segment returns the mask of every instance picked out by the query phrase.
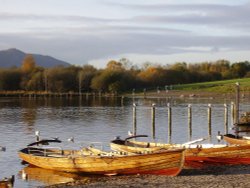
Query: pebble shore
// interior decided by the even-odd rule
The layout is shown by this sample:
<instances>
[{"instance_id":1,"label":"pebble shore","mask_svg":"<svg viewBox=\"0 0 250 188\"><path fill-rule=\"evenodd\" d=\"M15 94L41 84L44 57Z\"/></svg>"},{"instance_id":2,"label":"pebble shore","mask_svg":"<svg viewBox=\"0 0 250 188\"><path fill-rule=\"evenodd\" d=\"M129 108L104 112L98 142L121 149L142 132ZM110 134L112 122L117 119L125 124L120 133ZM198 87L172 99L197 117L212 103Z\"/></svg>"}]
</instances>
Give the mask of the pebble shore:
<instances>
[{"instance_id":1,"label":"pebble shore","mask_svg":"<svg viewBox=\"0 0 250 188\"><path fill-rule=\"evenodd\" d=\"M116 188L120 187L129 188L152 188L157 187L180 188L197 188L195 187L204 188L250 188L250 165L226 165L224 166L211 166L204 169L183 169L179 175L175 177L162 176L150 175L141 175L119 176L101 177L82 180L77 180L73 182L48 186L45 188L64 188L68 187L73 188L93 188L97 187L108 188Z\"/></svg>"}]
</instances>

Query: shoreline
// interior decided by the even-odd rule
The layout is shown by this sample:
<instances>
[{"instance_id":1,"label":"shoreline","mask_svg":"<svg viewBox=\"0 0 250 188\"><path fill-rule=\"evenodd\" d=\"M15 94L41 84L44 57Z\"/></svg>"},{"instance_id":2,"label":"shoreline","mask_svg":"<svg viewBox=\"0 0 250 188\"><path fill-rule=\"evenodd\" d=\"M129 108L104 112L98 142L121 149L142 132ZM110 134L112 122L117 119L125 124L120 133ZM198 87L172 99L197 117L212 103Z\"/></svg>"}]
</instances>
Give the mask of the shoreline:
<instances>
[{"instance_id":1,"label":"shoreline","mask_svg":"<svg viewBox=\"0 0 250 188\"><path fill-rule=\"evenodd\" d=\"M73 188L78 188L82 187L89 188L99 187L106 188L127 187L132 188L145 188L161 187L178 188L182 187L189 188L197 187L208 188L214 187L219 188L231 188L235 187L240 188L245 188L250 187L250 165L225 165L221 166L210 166L206 168L202 169L183 169L179 175L175 177L164 176L150 175L132 175L103 177L99 177L95 179L85 180L77 180L73 182L66 183L53 185L49 186L43 186L43 188L64 188L68 187Z\"/></svg>"},{"instance_id":2,"label":"shoreline","mask_svg":"<svg viewBox=\"0 0 250 188\"><path fill-rule=\"evenodd\" d=\"M69 97L67 96L76 97L92 96L97 97L169 97L183 97L181 96L188 97L195 97L193 96L202 97L212 97L231 96L235 96L235 92L218 92L212 91L190 90L167 90L169 91L160 90L158 91L137 92L127 93L129 92L123 93L117 93L95 92L82 92L84 93L75 92L69 91L71 92L62 92L30 91L0 91L0 97ZM250 92L245 91L242 95L250 95Z\"/></svg>"},{"instance_id":3,"label":"shoreline","mask_svg":"<svg viewBox=\"0 0 250 188\"><path fill-rule=\"evenodd\" d=\"M149 92L145 94L143 93L128 94L123 96L134 98L132 97L154 98L177 98L211 98L209 99L218 98L223 98L234 99L235 97L235 93L229 92L225 93L215 92L209 92L194 90L193 91L189 90L170 90L172 91L164 92L166 91L156 92ZM243 98L250 97L250 93L249 92L245 92L240 96Z\"/></svg>"}]
</instances>

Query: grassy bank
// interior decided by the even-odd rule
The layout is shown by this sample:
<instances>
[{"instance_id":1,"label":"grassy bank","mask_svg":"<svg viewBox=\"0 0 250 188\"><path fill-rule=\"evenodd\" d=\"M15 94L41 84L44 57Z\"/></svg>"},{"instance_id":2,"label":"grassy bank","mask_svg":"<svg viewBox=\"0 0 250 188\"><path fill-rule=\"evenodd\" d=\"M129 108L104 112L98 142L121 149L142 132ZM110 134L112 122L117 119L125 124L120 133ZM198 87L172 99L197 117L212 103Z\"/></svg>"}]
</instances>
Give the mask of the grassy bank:
<instances>
[{"instance_id":1,"label":"grassy bank","mask_svg":"<svg viewBox=\"0 0 250 188\"><path fill-rule=\"evenodd\" d=\"M242 79L237 79L218 81L209 82L205 82L189 84L183 84L168 86L168 90L166 93L165 88L159 88L159 90L155 89L157 88L152 89L148 89L144 92L142 91L138 91L133 94L129 93L125 94L125 96L131 96L158 97L212 97L226 97L233 98L235 97L236 89L236 83L238 82L240 85L240 93L244 96L250 96L250 78L246 78Z\"/></svg>"},{"instance_id":2,"label":"grassy bank","mask_svg":"<svg viewBox=\"0 0 250 188\"><path fill-rule=\"evenodd\" d=\"M240 83L240 90L243 91L250 92L250 78L246 78L242 79L238 79L228 80L209 82L206 82L190 84L174 85L173 88L175 90L192 91L211 92L222 93L235 92L235 83L238 82Z\"/></svg>"}]
</instances>

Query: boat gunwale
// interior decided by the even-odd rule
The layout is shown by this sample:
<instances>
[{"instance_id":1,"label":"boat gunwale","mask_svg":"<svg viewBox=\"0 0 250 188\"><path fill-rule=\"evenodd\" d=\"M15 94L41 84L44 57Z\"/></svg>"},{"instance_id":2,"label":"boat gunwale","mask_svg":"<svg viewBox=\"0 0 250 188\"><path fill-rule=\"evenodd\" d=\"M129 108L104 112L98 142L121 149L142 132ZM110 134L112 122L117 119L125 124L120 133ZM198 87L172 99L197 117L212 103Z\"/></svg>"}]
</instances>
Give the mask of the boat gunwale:
<instances>
[{"instance_id":1,"label":"boat gunwale","mask_svg":"<svg viewBox=\"0 0 250 188\"><path fill-rule=\"evenodd\" d=\"M154 155L170 153L177 152L184 152L185 150L185 148L177 148L165 149L149 152L142 153L142 152L135 153L129 152L120 152L116 153L114 152L110 152L98 154L93 153L91 154L87 154L79 153L80 150L61 150L64 151L63 154L65 151L70 152L68 151L73 151L73 153L70 153L66 155L62 154L56 155L53 154L45 155L46 153L45 151L44 155L38 155L34 153L33 154L28 152L29 148L34 148L32 147L27 147L20 150L19 149L19 153L23 153L27 155L30 155L40 157L47 157L54 158L52 157L69 158L78 158L85 157L106 158L110 158L119 157L119 158L143 156L148 155ZM37 149L44 150L44 148L35 148Z\"/></svg>"}]
</instances>

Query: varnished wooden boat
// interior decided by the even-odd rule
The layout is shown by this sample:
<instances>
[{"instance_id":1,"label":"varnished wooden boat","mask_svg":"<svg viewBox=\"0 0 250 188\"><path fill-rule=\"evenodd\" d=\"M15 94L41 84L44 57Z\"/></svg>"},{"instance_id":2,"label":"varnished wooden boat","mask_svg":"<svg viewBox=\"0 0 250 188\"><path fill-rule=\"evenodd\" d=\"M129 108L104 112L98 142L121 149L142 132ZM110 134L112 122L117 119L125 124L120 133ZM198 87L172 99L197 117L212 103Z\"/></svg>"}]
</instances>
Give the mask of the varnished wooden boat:
<instances>
[{"instance_id":1,"label":"varnished wooden boat","mask_svg":"<svg viewBox=\"0 0 250 188\"><path fill-rule=\"evenodd\" d=\"M222 136L223 140L225 140L227 143L232 144L241 145L250 144L250 137L242 136L238 136L230 134L227 134Z\"/></svg>"},{"instance_id":2,"label":"varnished wooden boat","mask_svg":"<svg viewBox=\"0 0 250 188\"><path fill-rule=\"evenodd\" d=\"M178 144L151 143L135 141L131 141L118 139L119 140L113 140L110 144L112 149L117 151L142 152L147 151L147 152L151 151L153 152L162 150L168 148L174 148L178 147L178 148L182 147L186 148L185 155L185 167L195 167L199 168L204 167L208 165L214 165L237 164L250 164L250 145L246 145L242 146L232 145L228 146L223 144L219 145L209 144L184 144L186 145Z\"/></svg>"},{"instance_id":3,"label":"varnished wooden boat","mask_svg":"<svg viewBox=\"0 0 250 188\"><path fill-rule=\"evenodd\" d=\"M174 176L178 175L181 170L183 166L184 160L184 149L178 149L164 150L155 152L139 154L135 154L110 152L104 152L100 150L90 147L79 150L64 150L41 147L31 146L32 147L27 147L19 151L19 155L21 159L28 163L42 168L60 171L72 172L76 173L97 174L110 174L114 175L119 174L158 174Z\"/></svg>"}]
</instances>

